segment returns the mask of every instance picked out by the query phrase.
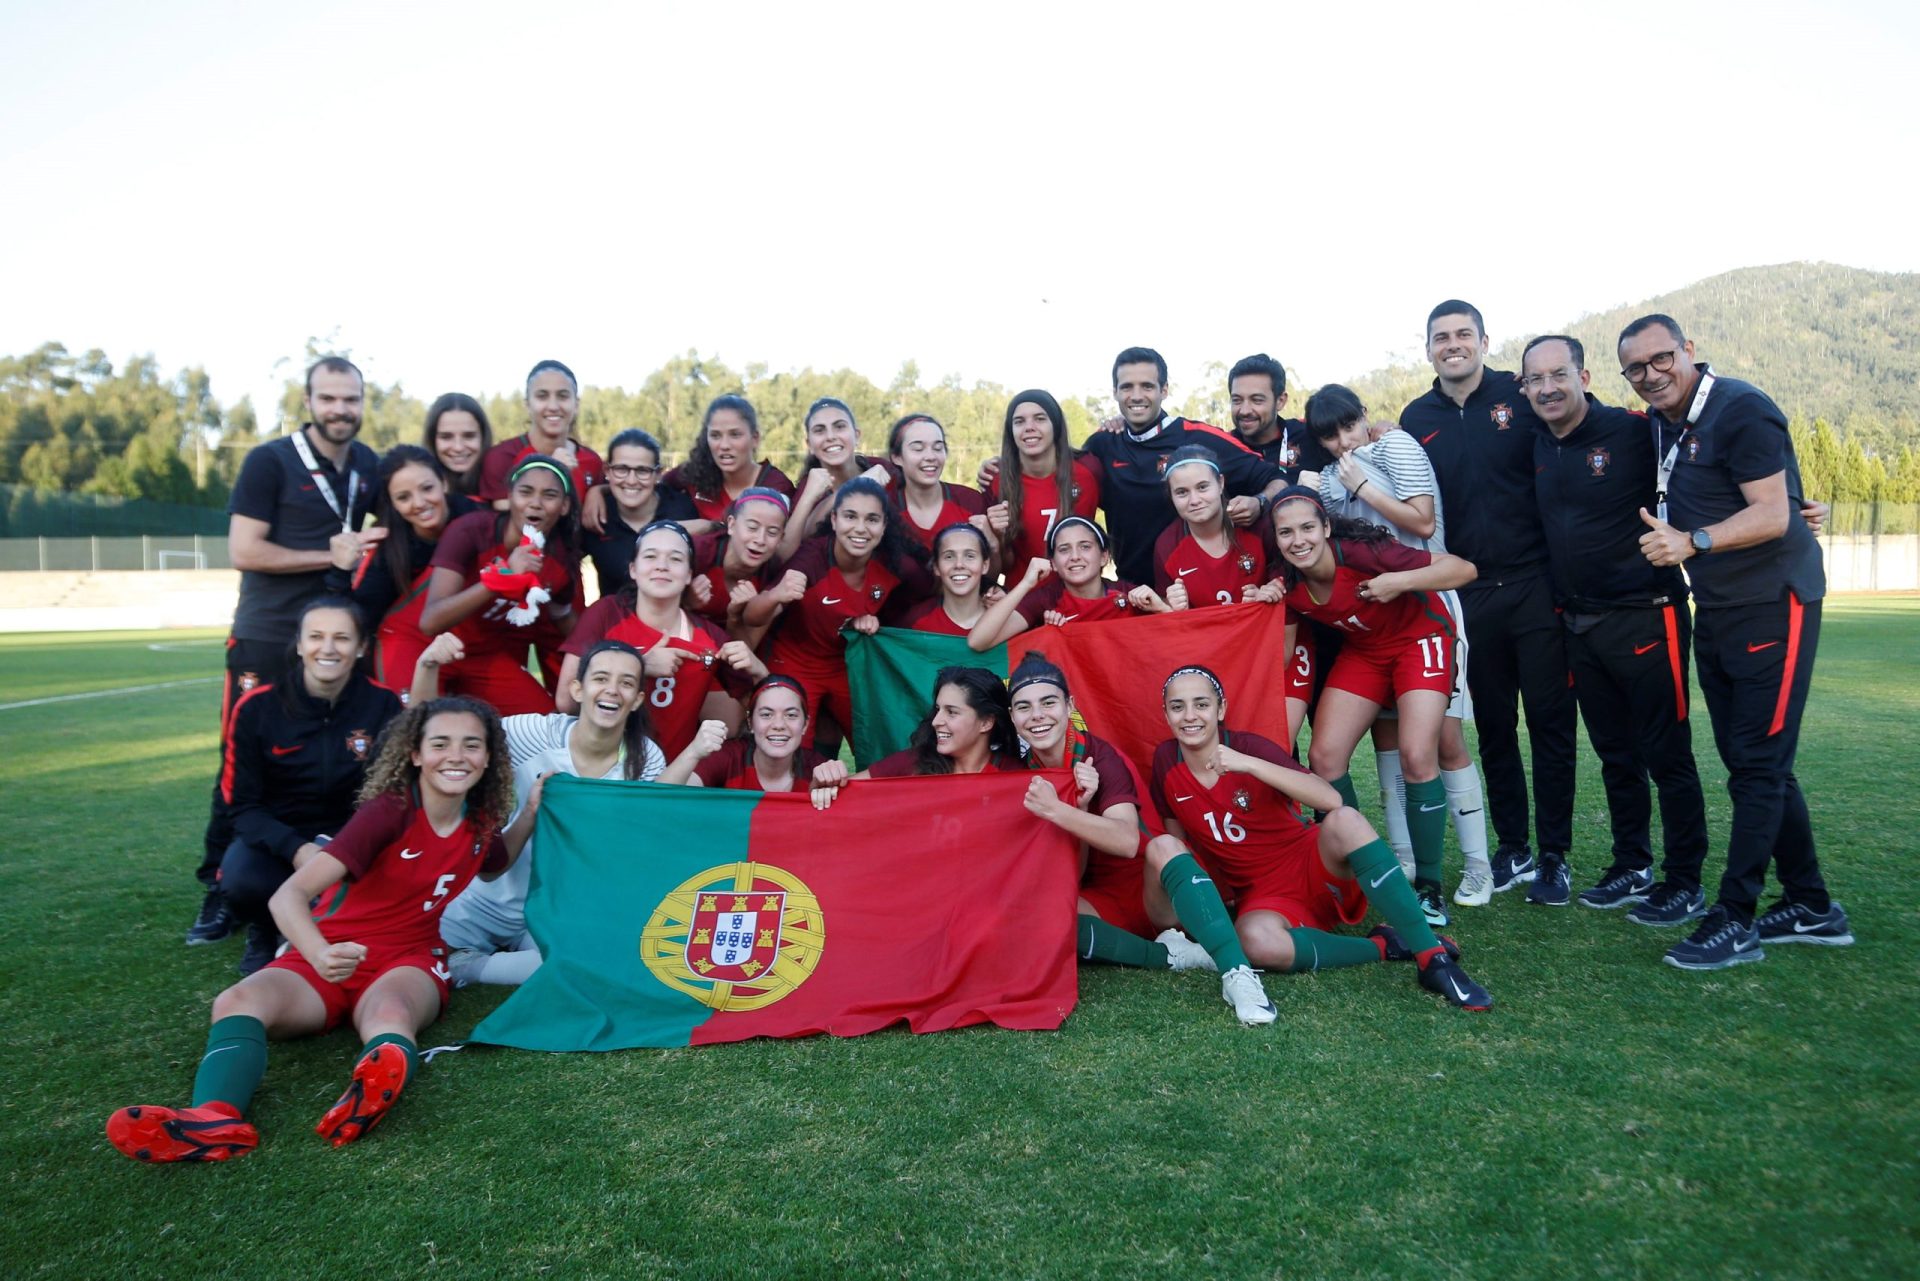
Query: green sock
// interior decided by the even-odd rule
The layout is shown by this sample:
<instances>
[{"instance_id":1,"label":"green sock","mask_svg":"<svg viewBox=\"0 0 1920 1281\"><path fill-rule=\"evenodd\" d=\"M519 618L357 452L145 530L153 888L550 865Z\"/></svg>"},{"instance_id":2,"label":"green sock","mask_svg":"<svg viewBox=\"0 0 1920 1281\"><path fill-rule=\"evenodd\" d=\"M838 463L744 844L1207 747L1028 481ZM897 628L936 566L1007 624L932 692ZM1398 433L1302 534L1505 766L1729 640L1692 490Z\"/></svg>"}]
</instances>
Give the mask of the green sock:
<instances>
[{"instance_id":1,"label":"green sock","mask_svg":"<svg viewBox=\"0 0 1920 1281\"><path fill-rule=\"evenodd\" d=\"M371 1039L364 1045L359 1059L364 1059L381 1045L390 1044L398 1046L407 1055L409 1080L419 1064L419 1048L413 1040L398 1034L382 1034Z\"/></svg>"},{"instance_id":2,"label":"green sock","mask_svg":"<svg viewBox=\"0 0 1920 1281\"><path fill-rule=\"evenodd\" d=\"M1078 916L1079 959L1132 967L1164 970L1169 968L1169 957L1165 946L1116 927L1093 915L1084 913Z\"/></svg>"},{"instance_id":3,"label":"green sock","mask_svg":"<svg viewBox=\"0 0 1920 1281\"><path fill-rule=\"evenodd\" d=\"M212 1102L226 1103L244 1114L264 1075L267 1059L266 1033L262 1021L251 1016L234 1015L217 1020L209 1030L205 1051L197 1069L193 1087L192 1106L199 1107Z\"/></svg>"},{"instance_id":4,"label":"green sock","mask_svg":"<svg viewBox=\"0 0 1920 1281\"><path fill-rule=\"evenodd\" d=\"M1372 938L1339 935L1304 927L1296 927L1289 930L1294 946L1294 959L1287 972L1299 973L1342 968L1378 962L1383 959L1383 950Z\"/></svg>"},{"instance_id":5,"label":"green sock","mask_svg":"<svg viewBox=\"0 0 1920 1281\"><path fill-rule=\"evenodd\" d=\"M1408 780L1405 784L1405 811L1415 860L1417 880L1439 882L1442 870L1445 831L1448 821L1448 811L1444 782L1438 777L1422 782Z\"/></svg>"},{"instance_id":6,"label":"green sock","mask_svg":"<svg viewBox=\"0 0 1920 1281\"><path fill-rule=\"evenodd\" d=\"M1251 965L1241 947L1236 929L1213 882L1189 852L1183 852L1171 858L1161 871L1161 879L1183 930L1212 956L1220 972Z\"/></svg>"},{"instance_id":7,"label":"green sock","mask_svg":"<svg viewBox=\"0 0 1920 1281\"><path fill-rule=\"evenodd\" d=\"M1351 777L1350 773L1344 773L1337 778L1330 781L1340 796L1343 804L1349 808L1358 809L1357 795Z\"/></svg>"},{"instance_id":8,"label":"green sock","mask_svg":"<svg viewBox=\"0 0 1920 1281\"><path fill-rule=\"evenodd\" d=\"M1440 947L1390 845L1377 838L1347 855L1355 878L1371 903L1417 955Z\"/></svg>"}]
</instances>

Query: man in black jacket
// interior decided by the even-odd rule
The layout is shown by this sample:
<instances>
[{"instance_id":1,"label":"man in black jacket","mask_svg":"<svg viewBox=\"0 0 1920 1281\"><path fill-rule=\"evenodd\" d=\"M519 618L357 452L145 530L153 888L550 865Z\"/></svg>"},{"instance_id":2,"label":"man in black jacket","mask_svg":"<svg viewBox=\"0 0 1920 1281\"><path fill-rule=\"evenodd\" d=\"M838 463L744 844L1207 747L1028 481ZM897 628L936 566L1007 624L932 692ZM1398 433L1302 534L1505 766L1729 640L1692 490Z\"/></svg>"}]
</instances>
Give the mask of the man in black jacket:
<instances>
[{"instance_id":1,"label":"man in black jacket","mask_svg":"<svg viewBox=\"0 0 1920 1281\"><path fill-rule=\"evenodd\" d=\"M1546 335L1530 341L1522 357L1520 385L1538 419L1533 438L1534 483L1579 711L1601 765L1612 830L1611 863L1595 885L1579 894L1581 904L1601 910L1634 905L1630 918L1641 924L1675 925L1701 914L1701 869L1708 849L1704 802L1692 749L1688 705L1690 620L1684 578L1676 568L1650 565L1640 550L1641 510L1655 503L1655 458L1646 416L1601 403L1591 396L1582 343L1566 335ZM1648 776L1659 789L1664 854L1661 883L1653 884Z\"/></svg>"},{"instance_id":2,"label":"man in black jacket","mask_svg":"<svg viewBox=\"0 0 1920 1281\"><path fill-rule=\"evenodd\" d=\"M1570 901L1569 853L1575 781L1575 703L1570 690L1563 630L1554 607L1542 527L1533 487L1533 418L1513 374L1484 367L1488 343L1480 311L1464 301L1447 300L1434 307L1427 322L1427 353L1437 376L1431 390L1404 408L1399 424L1421 442L1433 465L1446 514L1448 550L1476 564L1478 578L1460 591L1469 646L1467 669L1492 820L1498 844L1492 863L1494 889L1500 892L1530 881L1529 902L1561 906ZM1528 788L1518 749L1518 711L1523 701L1531 745L1534 825L1540 848L1538 864L1528 840Z\"/></svg>"}]
</instances>

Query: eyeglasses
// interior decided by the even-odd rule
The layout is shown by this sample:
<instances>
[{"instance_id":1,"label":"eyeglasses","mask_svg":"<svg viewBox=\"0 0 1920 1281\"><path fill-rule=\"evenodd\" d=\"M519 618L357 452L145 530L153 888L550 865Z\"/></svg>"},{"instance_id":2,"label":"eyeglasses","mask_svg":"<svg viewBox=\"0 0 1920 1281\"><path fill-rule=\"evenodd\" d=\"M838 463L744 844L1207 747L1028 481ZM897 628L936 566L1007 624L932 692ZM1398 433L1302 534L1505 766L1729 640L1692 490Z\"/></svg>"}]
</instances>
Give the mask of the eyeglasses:
<instances>
[{"instance_id":1,"label":"eyeglasses","mask_svg":"<svg viewBox=\"0 0 1920 1281\"><path fill-rule=\"evenodd\" d=\"M636 465L614 464L607 467L607 474L612 478L621 479L658 476L662 469L659 465Z\"/></svg>"},{"instance_id":2,"label":"eyeglasses","mask_svg":"<svg viewBox=\"0 0 1920 1281\"><path fill-rule=\"evenodd\" d=\"M1577 378L1577 372L1571 368L1563 367L1544 374L1533 374L1520 379L1520 385L1524 391L1538 390L1548 385L1564 386L1572 384Z\"/></svg>"},{"instance_id":3,"label":"eyeglasses","mask_svg":"<svg viewBox=\"0 0 1920 1281\"><path fill-rule=\"evenodd\" d=\"M1637 383L1643 380L1649 372L1665 373L1673 368L1678 352L1676 348L1655 355L1643 362L1634 362L1627 365L1621 370L1622 375L1631 383Z\"/></svg>"}]
</instances>

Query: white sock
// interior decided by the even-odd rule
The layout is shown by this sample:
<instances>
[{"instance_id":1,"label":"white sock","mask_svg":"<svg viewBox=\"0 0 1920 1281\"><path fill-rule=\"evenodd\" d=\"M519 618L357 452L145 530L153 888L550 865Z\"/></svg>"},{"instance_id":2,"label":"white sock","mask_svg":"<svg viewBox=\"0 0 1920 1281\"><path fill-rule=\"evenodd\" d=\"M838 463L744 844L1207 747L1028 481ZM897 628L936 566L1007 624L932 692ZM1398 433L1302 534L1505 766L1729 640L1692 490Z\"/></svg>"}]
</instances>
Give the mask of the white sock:
<instances>
[{"instance_id":1,"label":"white sock","mask_svg":"<svg viewBox=\"0 0 1920 1281\"><path fill-rule=\"evenodd\" d=\"M1470 764L1458 770L1442 770L1441 775L1455 832L1466 863L1486 870L1490 869L1482 784L1477 764Z\"/></svg>"},{"instance_id":2,"label":"white sock","mask_svg":"<svg viewBox=\"0 0 1920 1281\"><path fill-rule=\"evenodd\" d=\"M1410 833L1405 812L1405 782L1399 750L1375 752L1389 843L1410 883L1414 879L1415 865Z\"/></svg>"},{"instance_id":3,"label":"white sock","mask_svg":"<svg viewBox=\"0 0 1920 1281\"><path fill-rule=\"evenodd\" d=\"M535 947L524 950L497 952L486 958L477 973L477 981L486 984L517 986L523 984L542 963L541 953Z\"/></svg>"}]
</instances>

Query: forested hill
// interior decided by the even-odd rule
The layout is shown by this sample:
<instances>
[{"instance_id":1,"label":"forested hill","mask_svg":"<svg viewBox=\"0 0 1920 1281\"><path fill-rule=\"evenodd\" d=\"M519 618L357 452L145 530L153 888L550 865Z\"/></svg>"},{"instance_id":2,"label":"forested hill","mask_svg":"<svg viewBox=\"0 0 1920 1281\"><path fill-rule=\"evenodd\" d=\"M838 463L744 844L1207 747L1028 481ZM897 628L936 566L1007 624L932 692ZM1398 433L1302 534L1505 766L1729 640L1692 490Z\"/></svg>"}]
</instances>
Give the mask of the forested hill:
<instances>
[{"instance_id":1,"label":"forested hill","mask_svg":"<svg viewBox=\"0 0 1920 1281\"><path fill-rule=\"evenodd\" d=\"M1894 456L1903 445L1920 447L1920 274L1876 272L1822 263L1792 263L1734 270L1646 300L1583 316L1564 329L1586 345L1596 393L1610 402L1639 406L1618 372L1614 354L1618 332L1636 316L1662 311L1680 322L1700 354L1722 372L1754 382L1769 393L1792 418L1827 420L1842 439L1855 439L1869 455ZM1431 384L1431 371L1425 365L1373 371L1351 385L1383 412L1393 412ZM1496 368L1517 369L1525 336L1501 344L1489 360Z\"/></svg>"}]
</instances>

